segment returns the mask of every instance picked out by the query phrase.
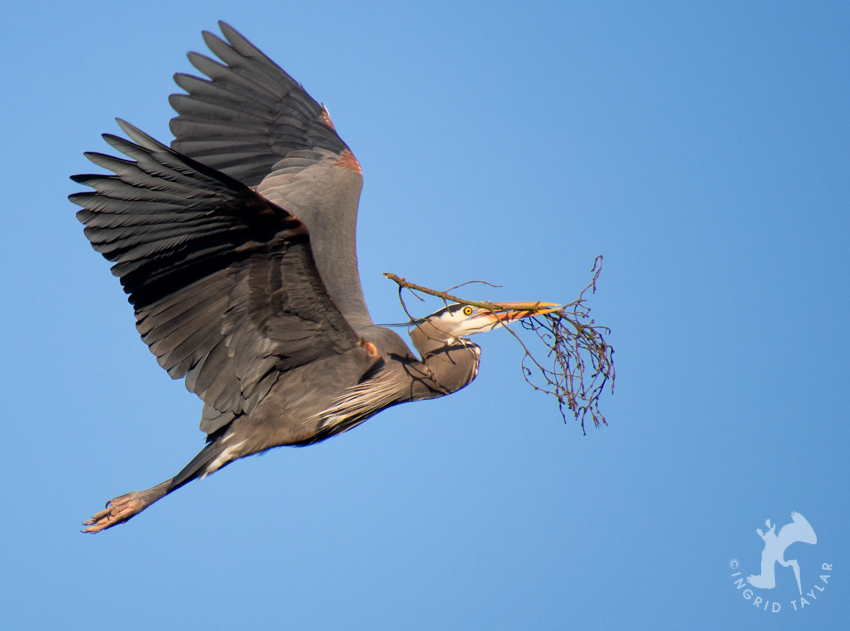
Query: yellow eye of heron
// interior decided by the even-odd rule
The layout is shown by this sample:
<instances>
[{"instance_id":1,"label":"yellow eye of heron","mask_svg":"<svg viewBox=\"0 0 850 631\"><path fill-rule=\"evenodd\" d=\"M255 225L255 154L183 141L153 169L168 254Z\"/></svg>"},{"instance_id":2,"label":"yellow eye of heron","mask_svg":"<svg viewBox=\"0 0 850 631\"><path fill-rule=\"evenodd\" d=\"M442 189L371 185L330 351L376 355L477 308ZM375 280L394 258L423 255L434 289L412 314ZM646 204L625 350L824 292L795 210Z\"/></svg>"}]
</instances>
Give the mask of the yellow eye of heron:
<instances>
[{"instance_id":1,"label":"yellow eye of heron","mask_svg":"<svg viewBox=\"0 0 850 631\"><path fill-rule=\"evenodd\" d=\"M465 316L470 316L473 312L473 310L471 306L466 306L462 311Z\"/></svg>"}]
</instances>

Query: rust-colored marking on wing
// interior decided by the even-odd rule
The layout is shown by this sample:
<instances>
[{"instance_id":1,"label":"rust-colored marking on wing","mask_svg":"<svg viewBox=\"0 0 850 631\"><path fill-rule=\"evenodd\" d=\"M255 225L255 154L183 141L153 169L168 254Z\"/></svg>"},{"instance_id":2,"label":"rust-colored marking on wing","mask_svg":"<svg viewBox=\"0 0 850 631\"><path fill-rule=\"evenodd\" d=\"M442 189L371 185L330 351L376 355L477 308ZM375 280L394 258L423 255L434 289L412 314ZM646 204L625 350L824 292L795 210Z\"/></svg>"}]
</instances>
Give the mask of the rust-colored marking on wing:
<instances>
[{"instance_id":1,"label":"rust-colored marking on wing","mask_svg":"<svg viewBox=\"0 0 850 631\"><path fill-rule=\"evenodd\" d=\"M289 229L289 234L293 236L298 235L305 235L309 234L307 226L300 220L293 216L293 218L298 222L293 227Z\"/></svg>"},{"instance_id":2,"label":"rust-colored marking on wing","mask_svg":"<svg viewBox=\"0 0 850 631\"><path fill-rule=\"evenodd\" d=\"M345 149L340 156L335 165L362 175L362 171L360 163L348 149Z\"/></svg>"},{"instance_id":3,"label":"rust-colored marking on wing","mask_svg":"<svg viewBox=\"0 0 850 631\"><path fill-rule=\"evenodd\" d=\"M367 340L361 338L360 344L367 352L370 358L376 361L381 358L380 353L375 345L371 342Z\"/></svg>"},{"instance_id":4,"label":"rust-colored marking on wing","mask_svg":"<svg viewBox=\"0 0 850 631\"><path fill-rule=\"evenodd\" d=\"M320 119L327 125L331 128L335 130L335 127L331 120L327 109L322 104L322 111L320 115Z\"/></svg>"}]
</instances>

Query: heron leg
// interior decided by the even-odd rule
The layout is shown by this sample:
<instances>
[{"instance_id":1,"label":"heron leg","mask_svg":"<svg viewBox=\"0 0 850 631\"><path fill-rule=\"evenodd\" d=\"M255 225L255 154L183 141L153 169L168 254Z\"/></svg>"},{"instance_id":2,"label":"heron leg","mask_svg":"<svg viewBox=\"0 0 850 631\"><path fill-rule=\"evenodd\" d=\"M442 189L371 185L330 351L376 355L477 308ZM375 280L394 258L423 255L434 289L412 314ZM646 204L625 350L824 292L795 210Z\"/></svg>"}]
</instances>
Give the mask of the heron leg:
<instances>
[{"instance_id":1,"label":"heron leg","mask_svg":"<svg viewBox=\"0 0 850 631\"><path fill-rule=\"evenodd\" d=\"M83 523L86 527L83 532L96 533L127 521L160 499L191 481L209 473L207 465L215 464L218 457L228 451L225 447L227 439L219 440L227 432L227 426L215 434L210 435L204 448L174 477L146 490L133 492L117 497L107 502L105 509ZM228 464L225 462L214 467L213 471Z\"/></svg>"},{"instance_id":2,"label":"heron leg","mask_svg":"<svg viewBox=\"0 0 850 631\"><path fill-rule=\"evenodd\" d=\"M82 523L87 526L82 532L91 533L96 533L127 521L173 490L172 485L173 478L160 484L143 491L132 492L115 498L108 502L105 509L97 513L90 519Z\"/></svg>"}]
</instances>

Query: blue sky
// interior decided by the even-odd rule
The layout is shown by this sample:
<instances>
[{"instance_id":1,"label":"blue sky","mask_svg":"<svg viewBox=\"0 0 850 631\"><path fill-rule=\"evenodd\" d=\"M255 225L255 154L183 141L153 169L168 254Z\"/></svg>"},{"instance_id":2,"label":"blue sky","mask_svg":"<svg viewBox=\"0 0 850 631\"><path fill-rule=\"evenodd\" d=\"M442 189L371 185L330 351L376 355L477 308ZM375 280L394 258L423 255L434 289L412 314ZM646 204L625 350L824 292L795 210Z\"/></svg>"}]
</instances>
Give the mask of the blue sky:
<instances>
[{"instance_id":1,"label":"blue sky","mask_svg":"<svg viewBox=\"0 0 850 631\"><path fill-rule=\"evenodd\" d=\"M463 629L826 629L850 618L848 525L848 349L850 206L850 11L845 3L527 3L304 3L203 1L178 3L18 3L0 10L4 22L0 142L4 148L3 347L3 568L0 584L0 627L78 629L117 622L122 628ZM505 332L479 336L484 361L476 383L449 398L390 409L351 432L308 449L278 449L186 486L128 524L96 536L80 535L78 524L114 496L153 485L177 472L201 448L200 402L161 370L134 330L132 311L105 261L91 250L65 196L80 189L67 176L93 170L81 152L106 150L99 133L118 133L116 115L167 142L173 72L191 70L184 52L203 49L200 30L215 30L218 18L233 24L324 103L365 170L358 240L363 287L375 321L398 322L403 316L388 271L439 289L477 278L503 285L480 296L500 300L570 300L586 282L594 256L606 256L593 314L611 328L617 368L616 393L602 400L610 425L583 436L576 423L563 424L554 402L523 384L519 348ZM791 569L778 568L778 587L755 594L783 605L776 615L753 606L734 585L731 566L758 574L763 520L785 525L793 510L804 514L818 535L817 545L793 544L786 557L799 559L805 590L813 587L823 563L834 564L825 591L800 612Z\"/></svg>"}]
</instances>

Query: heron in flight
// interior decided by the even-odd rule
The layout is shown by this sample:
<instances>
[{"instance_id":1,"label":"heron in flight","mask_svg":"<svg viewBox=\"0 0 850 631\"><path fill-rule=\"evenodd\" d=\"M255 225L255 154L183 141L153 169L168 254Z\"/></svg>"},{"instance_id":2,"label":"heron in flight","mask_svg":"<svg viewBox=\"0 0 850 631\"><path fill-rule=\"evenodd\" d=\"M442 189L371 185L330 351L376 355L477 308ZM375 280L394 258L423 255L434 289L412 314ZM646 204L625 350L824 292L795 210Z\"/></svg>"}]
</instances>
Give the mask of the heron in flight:
<instances>
[{"instance_id":1,"label":"heron in flight","mask_svg":"<svg viewBox=\"0 0 850 631\"><path fill-rule=\"evenodd\" d=\"M279 446L311 444L348 430L392 405L448 395L470 384L477 375L481 349L466 338L504 323L553 310L550 303L501 303L495 311L454 303L411 325L410 338L422 357L417 357L394 330L373 324L363 296L357 265L355 231L362 177L360 164L337 133L326 109L279 67L229 25L220 23L224 39L204 31L204 41L220 61L192 52L188 59L205 78L176 73L175 82L186 92L169 97L177 114L169 125L175 137L169 148L122 120L118 123L130 140L104 133L106 142L127 158L86 152L91 162L115 175L77 175L71 179L94 190L70 195L93 248L111 262L134 309L138 331L163 368L204 401L200 429L207 434L205 446L176 476L149 489L118 496L85 523L85 532L95 533L124 522L193 479L205 477L238 459Z\"/></svg>"}]
</instances>

